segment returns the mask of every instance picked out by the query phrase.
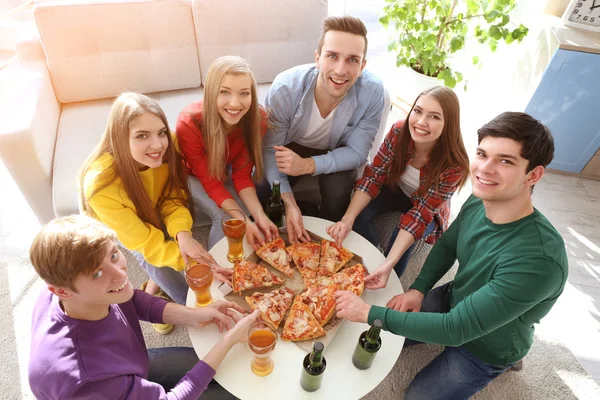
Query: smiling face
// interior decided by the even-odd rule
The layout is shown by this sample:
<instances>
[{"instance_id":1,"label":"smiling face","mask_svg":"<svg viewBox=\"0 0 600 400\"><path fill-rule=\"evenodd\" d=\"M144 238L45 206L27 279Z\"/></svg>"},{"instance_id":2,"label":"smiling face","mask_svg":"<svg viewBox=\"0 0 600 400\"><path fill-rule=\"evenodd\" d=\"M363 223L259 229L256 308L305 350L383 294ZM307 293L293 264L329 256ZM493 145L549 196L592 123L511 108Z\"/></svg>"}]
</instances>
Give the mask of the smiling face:
<instances>
[{"instance_id":1,"label":"smiling face","mask_svg":"<svg viewBox=\"0 0 600 400\"><path fill-rule=\"evenodd\" d=\"M73 281L73 285L77 292L69 291L68 302L72 304L77 304L79 309L84 309L95 310L113 304L120 304L129 301L133 295L133 288L127 276L127 264L124 257L113 241L109 241L104 247L105 255L101 264L91 275L79 274Z\"/></svg>"},{"instance_id":2,"label":"smiling face","mask_svg":"<svg viewBox=\"0 0 600 400\"><path fill-rule=\"evenodd\" d=\"M320 54L316 50L315 55L315 60L319 73L316 89L320 96L327 96L331 100L339 102L352 87L361 74L366 64L366 60L364 59L365 39L361 36L345 32L330 30L325 34Z\"/></svg>"},{"instance_id":3,"label":"smiling face","mask_svg":"<svg viewBox=\"0 0 600 400\"><path fill-rule=\"evenodd\" d=\"M444 126L444 117L442 109L438 101L426 94L419 97L408 119L411 137L415 143L425 144L428 143L432 144L436 142L442 134Z\"/></svg>"},{"instance_id":4,"label":"smiling face","mask_svg":"<svg viewBox=\"0 0 600 400\"><path fill-rule=\"evenodd\" d=\"M217 106L218 112L226 128L231 128L239 123L250 108L252 103L252 80L250 76L246 74L228 74L224 76L217 99Z\"/></svg>"},{"instance_id":5,"label":"smiling face","mask_svg":"<svg viewBox=\"0 0 600 400\"><path fill-rule=\"evenodd\" d=\"M521 144L513 139L488 136L482 139L477 149L476 155L471 164L472 191L475 196L485 201L496 202L509 201L521 196L525 198L530 196L532 186L541 176L540 171L543 175L543 167L539 166L526 173L529 162L521 156Z\"/></svg>"},{"instance_id":6,"label":"smiling face","mask_svg":"<svg viewBox=\"0 0 600 400\"><path fill-rule=\"evenodd\" d=\"M159 168L163 163L163 157L169 145L168 133L167 128L159 117L149 112L145 112L136 118L130 123L129 130L129 142L131 154L136 163L139 168L147 167L152 168Z\"/></svg>"}]
</instances>

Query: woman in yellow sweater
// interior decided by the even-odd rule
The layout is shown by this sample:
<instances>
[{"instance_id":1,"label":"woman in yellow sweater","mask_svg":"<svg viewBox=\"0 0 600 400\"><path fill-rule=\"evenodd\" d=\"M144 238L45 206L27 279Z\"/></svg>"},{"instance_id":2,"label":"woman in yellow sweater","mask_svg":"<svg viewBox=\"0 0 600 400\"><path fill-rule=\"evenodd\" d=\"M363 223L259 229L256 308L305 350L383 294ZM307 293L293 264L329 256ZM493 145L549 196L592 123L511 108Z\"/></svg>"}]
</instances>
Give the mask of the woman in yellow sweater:
<instances>
[{"instance_id":1,"label":"woman in yellow sweater","mask_svg":"<svg viewBox=\"0 0 600 400\"><path fill-rule=\"evenodd\" d=\"M189 258L201 258L211 265L217 279L227 280L231 270L218 267L212 257L191 234L192 220L190 196L186 175L174 139L170 133L166 116L156 101L137 93L123 93L113 103L106 129L100 142L84 164L79 177L80 206L83 212L100 220L114 230L123 246L132 252L151 278L177 303L184 304L186 300L187 285L181 272ZM145 291L155 294L158 288L150 282Z\"/></svg>"}]
</instances>

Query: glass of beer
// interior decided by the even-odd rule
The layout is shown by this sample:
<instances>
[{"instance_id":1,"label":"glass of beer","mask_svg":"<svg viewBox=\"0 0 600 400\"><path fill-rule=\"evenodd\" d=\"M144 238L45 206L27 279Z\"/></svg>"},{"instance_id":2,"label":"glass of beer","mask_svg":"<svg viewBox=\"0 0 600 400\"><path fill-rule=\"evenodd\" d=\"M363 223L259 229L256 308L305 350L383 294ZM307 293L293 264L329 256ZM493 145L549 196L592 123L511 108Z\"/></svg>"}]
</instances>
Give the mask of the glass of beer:
<instances>
[{"instance_id":1,"label":"glass of beer","mask_svg":"<svg viewBox=\"0 0 600 400\"><path fill-rule=\"evenodd\" d=\"M186 265L185 274L186 281L191 290L192 289L195 294L197 307L202 307L212 303L211 286L213 279L213 273L210 266L200 260L190 259Z\"/></svg>"},{"instance_id":2,"label":"glass of beer","mask_svg":"<svg viewBox=\"0 0 600 400\"><path fill-rule=\"evenodd\" d=\"M262 377L268 375L272 372L274 365L271 354L277 342L277 332L270 326L261 320L257 320L250 328L248 332L248 345L254 355L251 365L252 371L257 375Z\"/></svg>"},{"instance_id":3,"label":"glass of beer","mask_svg":"<svg viewBox=\"0 0 600 400\"><path fill-rule=\"evenodd\" d=\"M240 209L233 209L225 213L221 220L222 228L227 239L228 243L228 248L227 259L232 263L243 258L244 256L244 252L243 241L246 229L246 216Z\"/></svg>"}]
</instances>

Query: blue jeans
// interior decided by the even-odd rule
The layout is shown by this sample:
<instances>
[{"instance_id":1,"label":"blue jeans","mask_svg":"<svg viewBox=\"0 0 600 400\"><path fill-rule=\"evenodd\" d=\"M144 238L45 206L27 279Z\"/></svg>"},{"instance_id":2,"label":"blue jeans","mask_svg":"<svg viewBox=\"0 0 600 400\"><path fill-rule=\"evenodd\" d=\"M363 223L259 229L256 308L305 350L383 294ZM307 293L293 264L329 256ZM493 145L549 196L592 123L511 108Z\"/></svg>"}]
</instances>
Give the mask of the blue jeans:
<instances>
[{"instance_id":1,"label":"blue jeans","mask_svg":"<svg viewBox=\"0 0 600 400\"><path fill-rule=\"evenodd\" d=\"M149 371L148 380L160 384L168 392L182 379L185 374L197 364L199 360L193 348L185 347L168 347L164 348L158 348L148 349L149 365ZM216 381L212 380L205 391L202 394L201 399L237 399L232 394L219 385Z\"/></svg>"},{"instance_id":2,"label":"blue jeans","mask_svg":"<svg viewBox=\"0 0 600 400\"><path fill-rule=\"evenodd\" d=\"M505 366L493 365L480 360L465 348L461 347L446 347L443 352L417 374L405 392L405 399L426 399L430 400L441 399L448 400L467 399L489 384L492 380L511 368L512 364ZM450 294L453 281L430 291L422 302L421 312L447 313L450 308ZM420 343L406 338L405 347Z\"/></svg>"},{"instance_id":3,"label":"blue jeans","mask_svg":"<svg viewBox=\"0 0 600 400\"><path fill-rule=\"evenodd\" d=\"M148 274L151 279L155 281L160 288L173 299L176 303L184 305L186 301L188 289L188 286L182 273L181 272L169 267L157 267L147 262L142 254L132 250L131 252L142 267Z\"/></svg>"},{"instance_id":4,"label":"blue jeans","mask_svg":"<svg viewBox=\"0 0 600 400\"><path fill-rule=\"evenodd\" d=\"M189 175L188 179L190 190L192 196L194 207L197 211L201 210L211 218L212 223L209 234L208 243L208 249L210 249L225 236L221 225L221 219L225 212L209 197L206 191L198 179L194 176ZM232 196L235 202L241 207L243 212L249 217L249 213L244 204L238 195L230 178L223 184Z\"/></svg>"},{"instance_id":5,"label":"blue jeans","mask_svg":"<svg viewBox=\"0 0 600 400\"><path fill-rule=\"evenodd\" d=\"M388 212L397 211L404 213L410 210L414 206L409 197L399 188L392 188L384 184L378 196L371 200L368 204L357 217L353 226L353 230L365 238L370 242L377 247L381 245L373 219L377 216ZM414 247L414 242L405 252L394 267L399 278L405 270ZM388 255L400 230L397 226L392 233L386 249L384 255ZM423 238L431 233L435 227L435 221L432 221L427 227L424 233Z\"/></svg>"}]
</instances>

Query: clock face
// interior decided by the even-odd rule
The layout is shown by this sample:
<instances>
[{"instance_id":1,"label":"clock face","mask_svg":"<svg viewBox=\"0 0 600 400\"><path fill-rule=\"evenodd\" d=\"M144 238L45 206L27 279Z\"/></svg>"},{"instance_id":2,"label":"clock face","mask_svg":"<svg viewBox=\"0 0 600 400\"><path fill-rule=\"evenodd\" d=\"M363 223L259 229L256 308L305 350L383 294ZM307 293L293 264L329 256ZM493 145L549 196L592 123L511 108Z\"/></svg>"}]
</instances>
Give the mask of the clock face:
<instances>
[{"instance_id":1,"label":"clock face","mask_svg":"<svg viewBox=\"0 0 600 400\"><path fill-rule=\"evenodd\" d=\"M570 13L568 17L568 20L577 24L586 25L593 27L600 27L600 0L577 0L573 5Z\"/></svg>"}]
</instances>

